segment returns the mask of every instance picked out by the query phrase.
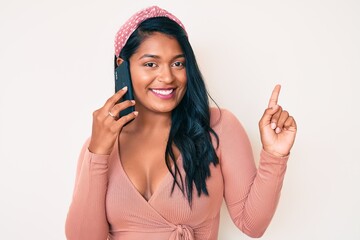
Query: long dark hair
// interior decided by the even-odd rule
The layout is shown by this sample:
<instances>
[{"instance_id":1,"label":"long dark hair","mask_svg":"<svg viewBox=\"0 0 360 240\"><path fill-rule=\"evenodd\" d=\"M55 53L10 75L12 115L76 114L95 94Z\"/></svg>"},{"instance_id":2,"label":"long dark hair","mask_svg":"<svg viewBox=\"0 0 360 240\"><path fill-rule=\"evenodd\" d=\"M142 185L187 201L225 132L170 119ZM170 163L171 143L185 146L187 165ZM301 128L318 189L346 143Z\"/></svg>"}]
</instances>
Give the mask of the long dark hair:
<instances>
[{"instance_id":1,"label":"long dark hair","mask_svg":"<svg viewBox=\"0 0 360 240\"><path fill-rule=\"evenodd\" d=\"M128 61L144 40L154 32L159 32L175 38L179 43L185 55L185 63L187 78L187 86L185 94L178 106L172 112L172 118L171 127L165 153L166 164L174 179L172 189L172 193L176 184L185 195L185 189L190 206L192 202L193 185L194 183L199 197L202 193L208 195L206 180L210 175L210 164L218 165L219 161L212 143L211 134L215 137L217 147L219 143L218 137L210 125L210 120L209 97L204 81L197 64L195 56L185 31L175 22L166 17L157 17L148 19L141 23L137 29L132 34L124 47L120 53L121 58ZM180 171L172 148L174 143L181 153L183 161L183 166L186 174L185 179L185 183ZM115 68L116 66L116 55L115 57ZM174 170L171 169L174 164Z\"/></svg>"}]
</instances>

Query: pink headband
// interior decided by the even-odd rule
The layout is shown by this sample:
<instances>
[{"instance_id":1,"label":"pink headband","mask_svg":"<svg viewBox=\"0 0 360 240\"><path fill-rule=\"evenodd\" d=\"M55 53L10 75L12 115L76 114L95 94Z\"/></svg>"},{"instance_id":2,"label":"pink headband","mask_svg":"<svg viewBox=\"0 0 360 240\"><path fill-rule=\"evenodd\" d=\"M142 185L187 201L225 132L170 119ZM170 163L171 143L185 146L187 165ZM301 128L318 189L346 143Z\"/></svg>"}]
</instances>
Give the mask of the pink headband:
<instances>
[{"instance_id":1,"label":"pink headband","mask_svg":"<svg viewBox=\"0 0 360 240\"><path fill-rule=\"evenodd\" d=\"M125 45L130 36L137 28L142 22L150 18L159 17L166 17L176 22L177 23L186 31L184 26L179 19L170 13L165 10L160 8L157 6L153 6L146 8L134 14L131 18L127 20L125 24L121 26L121 27L117 33L115 39L115 55L118 56Z\"/></svg>"}]
</instances>

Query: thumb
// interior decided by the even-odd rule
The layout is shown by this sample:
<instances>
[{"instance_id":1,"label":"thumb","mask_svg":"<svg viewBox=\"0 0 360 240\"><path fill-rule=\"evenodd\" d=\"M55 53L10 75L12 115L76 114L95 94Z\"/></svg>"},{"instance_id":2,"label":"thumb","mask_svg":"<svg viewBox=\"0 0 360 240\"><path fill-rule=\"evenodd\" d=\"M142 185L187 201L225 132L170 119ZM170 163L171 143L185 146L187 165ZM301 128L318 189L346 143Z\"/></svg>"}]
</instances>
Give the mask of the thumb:
<instances>
[{"instance_id":1,"label":"thumb","mask_svg":"<svg viewBox=\"0 0 360 240\"><path fill-rule=\"evenodd\" d=\"M271 107L270 107L265 110L263 115L261 119L260 118L259 126L262 127L263 127L270 124L272 118L275 113L279 110L280 106L279 105L275 105Z\"/></svg>"}]
</instances>

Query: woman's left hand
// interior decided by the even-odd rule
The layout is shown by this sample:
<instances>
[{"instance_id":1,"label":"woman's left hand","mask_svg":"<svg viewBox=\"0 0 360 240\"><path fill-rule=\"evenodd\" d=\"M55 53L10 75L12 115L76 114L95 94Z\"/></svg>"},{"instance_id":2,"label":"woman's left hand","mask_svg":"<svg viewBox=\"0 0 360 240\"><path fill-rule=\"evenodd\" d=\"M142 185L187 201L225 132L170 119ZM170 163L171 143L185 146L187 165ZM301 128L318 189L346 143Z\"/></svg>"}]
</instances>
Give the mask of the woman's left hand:
<instances>
[{"instance_id":1,"label":"woman's left hand","mask_svg":"<svg viewBox=\"0 0 360 240\"><path fill-rule=\"evenodd\" d=\"M263 149L270 154L275 156L282 157L286 156L289 154L295 140L297 130L297 126L295 121L293 117L289 115L288 111L283 110L282 107L277 104L280 91L281 87L280 85L276 85L272 93L268 106L259 122L259 127Z\"/></svg>"}]
</instances>

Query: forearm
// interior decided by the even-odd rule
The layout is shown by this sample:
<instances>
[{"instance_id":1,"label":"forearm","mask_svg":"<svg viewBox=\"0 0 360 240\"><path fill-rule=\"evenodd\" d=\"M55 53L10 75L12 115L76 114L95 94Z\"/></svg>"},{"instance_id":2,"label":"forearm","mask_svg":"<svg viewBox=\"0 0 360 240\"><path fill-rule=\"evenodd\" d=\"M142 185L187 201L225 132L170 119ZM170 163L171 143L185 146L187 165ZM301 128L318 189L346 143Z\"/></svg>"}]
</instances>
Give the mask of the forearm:
<instances>
[{"instance_id":1,"label":"forearm","mask_svg":"<svg viewBox=\"0 0 360 240\"><path fill-rule=\"evenodd\" d=\"M234 223L246 234L253 237L261 237L270 223L271 220L274 214L278 203L286 169L286 164L289 157L281 158L272 156L264 151L261 152L261 153L259 166L248 194L244 199L236 204L229 204L229 210L232 214Z\"/></svg>"},{"instance_id":2,"label":"forearm","mask_svg":"<svg viewBox=\"0 0 360 240\"><path fill-rule=\"evenodd\" d=\"M68 214L66 222L66 235L69 240L75 239L78 240L84 239L88 240L95 239L106 239L108 234L108 226L105 209L105 200L107 188L108 176L107 177L108 168L107 163L108 155L97 155L90 152L87 148L79 161L82 161L78 167L77 178L72 201Z\"/></svg>"}]
</instances>

